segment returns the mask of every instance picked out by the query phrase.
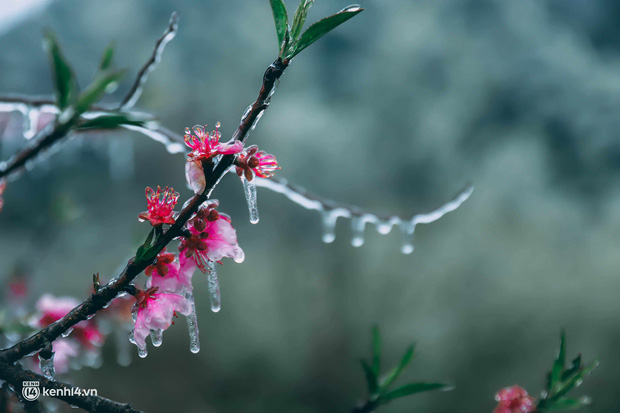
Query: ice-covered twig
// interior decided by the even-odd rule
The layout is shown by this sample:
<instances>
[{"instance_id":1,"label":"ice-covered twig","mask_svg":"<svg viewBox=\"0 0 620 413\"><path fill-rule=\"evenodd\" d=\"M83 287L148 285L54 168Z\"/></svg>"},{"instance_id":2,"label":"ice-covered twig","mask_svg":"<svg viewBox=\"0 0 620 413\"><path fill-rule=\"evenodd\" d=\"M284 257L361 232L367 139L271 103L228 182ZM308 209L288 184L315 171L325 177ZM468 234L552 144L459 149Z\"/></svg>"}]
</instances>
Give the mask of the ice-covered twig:
<instances>
[{"instance_id":1,"label":"ice-covered twig","mask_svg":"<svg viewBox=\"0 0 620 413\"><path fill-rule=\"evenodd\" d=\"M19 364L5 363L0 366L1 375L3 380L12 386L19 395L21 391L24 382L33 381L39 382L39 385L49 390L54 390L55 398L61 400L90 412L109 413L141 413L141 411L132 407L129 403L121 403L96 395L84 395L78 394L79 390L73 385L49 379L44 376L22 368Z\"/></svg>"},{"instance_id":2,"label":"ice-covered twig","mask_svg":"<svg viewBox=\"0 0 620 413\"><path fill-rule=\"evenodd\" d=\"M353 246L358 247L364 244L364 230L367 223L374 224L380 234L388 234L394 226L400 227L403 237L402 252L406 254L413 252L413 238L416 224L426 224L436 221L447 213L456 209L469 198L474 189L473 185L469 185L458 193L458 195L448 202L429 212L414 212L411 217L405 218L394 215L385 215L376 213L354 206L344 204L315 195L298 186L290 184L286 179L273 177L268 179L256 178L256 185L282 194L295 203L307 209L318 211L322 214L323 222L323 241L329 243L334 241L336 220L340 217L350 219L352 232L351 242Z\"/></svg>"},{"instance_id":3,"label":"ice-covered twig","mask_svg":"<svg viewBox=\"0 0 620 413\"><path fill-rule=\"evenodd\" d=\"M171 16L168 27L163 34L157 41L154 48L151 56L139 72L132 87L120 105L120 110L125 110L134 107L141 96L144 85L146 82L150 73L155 69L161 60L161 57L166 46L176 35L178 28L178 22L179 16L177 12L174 12Z\"/></svg>"}]
</instances>

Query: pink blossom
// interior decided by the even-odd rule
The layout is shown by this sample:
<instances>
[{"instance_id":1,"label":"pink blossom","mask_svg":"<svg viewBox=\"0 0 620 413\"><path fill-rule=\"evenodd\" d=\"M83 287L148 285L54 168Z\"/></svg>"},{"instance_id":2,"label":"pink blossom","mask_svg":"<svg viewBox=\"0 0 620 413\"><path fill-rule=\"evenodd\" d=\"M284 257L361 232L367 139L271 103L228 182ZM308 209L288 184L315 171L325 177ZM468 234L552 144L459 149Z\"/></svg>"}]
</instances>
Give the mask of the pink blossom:
<instances>
[{"instance_id":1,"label":"pink blossom","mask_svg":"<svg viewBox=\"0 0 620 413\"><path fill-rule=\"evenodd\" d=\"M196 194L201 194L204 192L206 185L206 180L204 172L202 165L200 161L187 161L185 165L185 174L186 180L189 186L194 192Z\"/></svg>"},{"instance_id":2,"label":"pink blossom","mask_svg":"<svg viewBox=\"0 0 620 413\"><path fill-rule=\"evenodd\" d=\"M505 388L501 390L496 394L495 399L500 404L495 408L494 413L527 413L534 412L536 408L535 401L532 397L528 396L527 391L517 385Z\"/></svg>"},{"instance_id":3,"label":"pink blossom","mask_svg":"<svg viewBox=\"0 0 620 413\"><path fill-rule=\"evenodd\" d=\"M220 123L216 122L216 130L210 133L205 131L205 127L199 125L193 126L193 135L187 127L184 136L185 144L193 150L188 155L188 161L197 161L208 160L215 156L220 155L236 154L243 150L243 143L239 141L224 143L220 143L221 134L219 131Z\"/></svg>"},{"instance_id":4,"label":"pink blossom","mask_svg":"<svg viewBox=\"0 0 620 413\"><path fill-rule=\"evenodd\" d=\"M31 323L34 327L43 328L62 318L69 313L72 309L80 304L78 300L72 297L61 297L57 298L49 294L45 294L36 302L36 307L39 313ZM103 345L104 337L94 322L90 320L84 320L75 325L73 328L72 338L78 339L80 343L87 348Z\"/></svg>"},{"instance_id":5,"label":"pink blossom","mask_svg":"<svg viewBox=\"0 0 620 413\"><path fill-rule=\"evenodd\" d=\"M79 346L77 342L68 338L58 338L52 343L52 347L54 354L54 368L57 373L62 374L69 371L70 360L78 356L79 352Z\"/></svg>"},{"instance_id":6,"label":"pink blossom","mask_svg":"<svg viewBox=\"0 0 620 413\"><path fill-rule=\"evenodd\" d=\"M2 179L0 179L0 213L2 210L4 202L2 196L6 188L6 181Z\"/></svg>"},{"instance_id":7,"label":"pink blossom","mask_svg":"<svg viewBox=\"0 0 620 413\"><path fill-rule=\"evenodd\" d=\"M178 313L188 316L191 310L191 305L188 300L179 295L171 293L157 293L158 287L152 287L145 291L139 291L137 295L137 301L134 305L134 310L136 313L135 324L132 333L133 340L139 349L146 349L146 344L145 340L151 330L165 330L173 324L173 319Z\"/></svg>"},{"instance_id":8,"label":"pink blossom","mask_svg":"<svg viewBox=\"0 0 620 413\"><path fill-rule=\"evenodd\" d=\"M281 169L278 165L275 156L258 150L258 146L252 145L242 152L238 157L236 163L236 172L240 177L244 175L248 181L252 181L254 173L257 177L266 178L272 177L277 169Z\"/></svg>"},{"instance_id":9,"label":"pink blossom","mask_svg":"<svg viewBox=\"0 0 620 413\"><path fill-rule=\"evenodd\" d=\"M173 210L179 198L179 194L175 192L173 188L166 187L162 190L158 185L157 191L155 191L149 187L146 188L146 193L148 210L139 214L139 219L142 221L150 220L151 225L155 226L163 224L174 224Z\"/></svg>"},{"instance_id":10,"label":"pink blossom","mask_svg":"<svg viewBox=\"0 0 620 413\"><path fill-rule=\"evenodd\" d=\"M201 271L207 272L207 268L208 262L218 262L225 257L232 258L237 262L242 262L245 256L243 251L239 246L237 240L236 232L231 224L231 219L227 215L218 213L215 208L217 207L217 200L200 209L188 224L188 228L192 236L184 238L180 243L179 248L181 265L183 266L185 260L193 260Z\"/></svg>"},{"instance_id":11,"label":"pink blossom","mask_svg":"<svg viewBox=\"0 0 620 413\"><path fill-rule=\"evenodd\" d=\"M146 288L154 287L158 287L158 291L174 293L183 295L187 292L188 293L192 292L193 288L192 283L192 277L196 267L196 263L192 260L185 259L182 263L175 259L166 267L168 272L164 275L159 271L153 272L153 274L147 281Z\"/></svg>"}]
</instances>

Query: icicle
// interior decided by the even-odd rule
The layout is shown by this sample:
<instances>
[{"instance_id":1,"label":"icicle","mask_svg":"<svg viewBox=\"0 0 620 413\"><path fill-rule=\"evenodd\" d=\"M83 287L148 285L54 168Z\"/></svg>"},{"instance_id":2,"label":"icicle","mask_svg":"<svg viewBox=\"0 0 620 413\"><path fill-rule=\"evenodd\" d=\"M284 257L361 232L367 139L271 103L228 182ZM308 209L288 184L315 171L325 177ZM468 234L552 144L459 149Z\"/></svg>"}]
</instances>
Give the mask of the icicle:
<instances>
[{"instance_id":1,"label":"icicle","mask_svg":"<svg viewBox=\"0 0 620 413\"><path fill-rule=\"evenodd\" d=\"M188 327L190 340L190 351L193 353L197 353L200 351L199 332L197 320L195 303L194 298L192 293L186 293L186 299L190 302L191 308L190 313L187 318Z\"/></svg>"},{"instance_id":2,"label":"icicle","mask_svg":"<svg viewBox=\"0 0 620 413\"><path fill-rule=\"evenodd\" d=\"M409 222L401 222L400 226L403 238L401 249L402 254L410 254L414 251L414 247L413 242L416 223L413 221Z\"/></svg>"},{"instance_id":3,"label":"icicle","mask_svg":"<svg viewBox=\"0 0 620 413\"><path fill-rule=\"evenodd\" d=\"M148 351L146 347L146 346L143 348L138 347L138 354L140 358L146 358L147 354L148 356Z\"/></svg>"},{"instance_id":4,"label":"icicle","mask_svg":"<svg viewBox=\"0 0 620 413\"><path fill-rule=\"evenodd\" d=\"M54 364L53 362L54 358L54 354L52 351L51 357L48 359L42 358L40 354L39 355L39 367L41 371L41 372L46 378L50 380L54 380L55 374Z\"/></svg>"},{"instance_id":5,"label":"icicle","mask_svg":"<svg viewBox=\"0 0 620 413\"><path fill-rule=\"evenodd\" d=\"M213 312L219 312L221 308L221 299L220 294L219 283L215 266L215 262L211 261L208 261L207 273L208 283L208 289L210 296L211 308Z\"/></svg>"},{"instance_id":6,"label":"icicle","mask_svg":"<svg viewBox=\"0 0 620 413\"><path fill-rule=\"evenodd\" d=\"M71 328L62 333L62 337L65 338L69 336L73 331L73 328Z\"/></svg>"},{"instance_id":7,"label":"icicle","mask_svg":"<svg viewBox=\"0 0 620 413\"><path fill-rule=\"evenodd\" d=\"M242 175L241 178L243 184L245 197L246 197L247 204L249 211L249 218L251 223L255 224L259 222L257 203L256 178L253 171L252 172L253 179L249 182L245 177L245 175Z\"/></svg>"},{"instance_id":8,"label":"icicle","mask_svg":"<svg viewBox=\"0 0 620 413\"><path fill-rule=\"evenodd\" d=\"M332 243L335 239L335 230L337 218L343 216L348 216L349 211L347 211L341 208L334 209L326 209L321 211L323 223L323 230L322 241L326 243Z\"/></svg>"},{"instance_id":9,"label":"icicle","mask_svg":"<svg viewBox=\"0 0 620 413\"><path fill-rule=\"evenodd\" d=\"M150 335L152 344L156 347L160 347L163 341L163 330L159 329L157 330L151 330Z\"/></svg>"},{"instance_id":10,"label":"icicle","mask_svg":"<svg viewBox=\"0 0 620 413\"><path fill-rule=\"evenodd\" d=\"M364 216L356 216L351 219L351 223L352 237L351 242L352 246L357 247L361 247L364 243L364 233L365 227L368 217Z\"/></svg>"},{"instance_id":11,"label":"icicle","mask_svg":"<svg viewBox=\"0 0 620 413\"><path fill-rule=\"evenodd\" d=\"M32 139L36 135L38 128L39 116L40 112L35 109L27 109L23 114L23 137L28 140Z\"/></svg>"},{"instance_id":12,"label":"icicle","mask_svg":"<svg viewBox=\"0 0 620 413\"><path fill-rule=\"evenodd\" d=\"M118 364L122 366L128 366L131 362L131 357L130 346L128 342L125 337L126 331L119 328L114 331L117 350L116 359Z\"/></svg>"}]
</instances>

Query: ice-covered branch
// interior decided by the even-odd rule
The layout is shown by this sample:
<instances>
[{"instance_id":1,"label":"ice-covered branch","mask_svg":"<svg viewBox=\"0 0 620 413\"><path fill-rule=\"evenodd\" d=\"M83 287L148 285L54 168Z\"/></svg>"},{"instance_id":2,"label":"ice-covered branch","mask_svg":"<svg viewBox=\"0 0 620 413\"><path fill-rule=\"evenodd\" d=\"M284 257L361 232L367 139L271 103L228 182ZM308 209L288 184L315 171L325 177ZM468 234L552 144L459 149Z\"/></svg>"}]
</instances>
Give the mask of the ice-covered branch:
<instances>
[{"instance_id":1,"label":"ice-covered branch","mask_svg":"<svg viewBox=\"0 0 620 413\"><path fill-rule=\"evenodd\" d=\"M40 386L48 390L53 390L55 395L53 397L90 412L107 413L141 413L141 411L132 407L129 403L121 403L96 395L78 395L80 390L73 385L48 379L44 376L25 369L18 364L6 363L0 363L0 378L12 386L15 391L20 395L24 382L32 381L38 381Z\"/></svg>"},{"instance_id":2,"label":"ice-covered branch","mask_svg":"<svg viewBox=\"0 0 620 413\"><path fill-rule=\"evenodd\" d=\"M335 241L335 230L336 222L339 217L350 219L352 236L351 243L354 247L361 247L364 242L364 233L366 224L373 224L379 233L388 234L394 226L398 226L402 232L403 240L401 251L405 254L411 254L414 249L413 241L415 229L418 224L426 224L436 221L447 213L456 209L469 198L473 190L473 186L469 185L461 191L453 199L431 211L415 213L409 218L405 218L394 215L382 215L355 206L351 206L317 196L296 185L291 184L285 179L272 177L268 179L258 178L256 182L257 186L267 188L283 195L293 202L307 209L321 212L323 223L323 233L322 240L327 243Z\"/></svg>"},{"instance_id":3,"label":"ice-covered branch","mask_svg":"<svg viewBox=\"0 0 620 413\"><path fill-rule=\"evenodd\" d=\"M125 110L134 107L141 96L144 85L146 82L150 73L155 69L161 60L161 57L166 46L176 35L178 28L178 20L179 16L177 12L174 12L171 16L168 28L165 31L161 37L157 40L151 56L139 72L132 87L120 105L120 110Z\"/></svg>"}]
</instances>

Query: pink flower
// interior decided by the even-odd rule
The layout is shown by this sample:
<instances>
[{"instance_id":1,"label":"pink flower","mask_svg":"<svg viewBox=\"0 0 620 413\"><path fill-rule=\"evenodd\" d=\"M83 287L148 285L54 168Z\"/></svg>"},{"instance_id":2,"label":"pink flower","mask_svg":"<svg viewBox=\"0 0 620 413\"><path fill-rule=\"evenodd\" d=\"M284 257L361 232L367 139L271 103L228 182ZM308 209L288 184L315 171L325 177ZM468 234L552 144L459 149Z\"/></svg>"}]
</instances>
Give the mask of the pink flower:
<instances>
[{"instance_id":1,"label":"pink flower","mask_svg":"<svg viewBox=\"0 0 620 413\"><path fill-rule=\"evenodd\" d=\"M268 178L274 175L274 174L277 169L282 169L278 166L276 157L263 151L258 151L258 146L253 145L249 147L238 156L236 163L236 172L240 177L244 175L247 180L251 181L253 177L253 173L257 176L263 178Z\"/></svg>"},{"instance_id":2,"label":"pink flower","mask_svg":"<svg viewBox=\"0 0 620 413\"><path fill-rule=\"evenodd\" d=\"M6 181L2 179L0 179L0 213L2 210L4 202L2 196L6 188Z\"/></svg>"},{"instance_id":3,"label":"pink flower","mask_svg":"<svg viewBox=\"0 0 620 413\"><path fill-rule=\"evenodd\" d=\"M206 160L218 155L236 154L243 150L243 143L239 141L235 141L231 143L220 143L221 134L219 131L220 123L216 122L216 131L209 132L205 132L205 128L199 125L193 126L193 136L187 127L184 136L185 143L193 150L188 155L188 161L199 161Z\"/></svg>"},{"instance_id":4,"label":"pink flower","mask_svg":"<svg viewBox=\"0 0 620 413\"><path fill-rule=\"evenodd\" d=\"M157 293L158 287L152 287L145 291L139 291L136 296L137 300L133 307L136 313L135 324L132 333L133 340L139 349L146 349L146 344L145 339L149 335L151 330L165 330L173 324L173 318L179 313L188 316L191 310L191 304L183 297L179 295L170 293Z\"/></svg>"},{"instance_id":5,"label":"pink flower","mask_svg":"<svg viewBox=\"0 0 620 413\"><path fill-rule=\"evenodd\" d=\"M528 392L519 386L515 385L515 386L505 388L501 390L496 394L495 399L500 404L495 408L494 413L527 413L534 412L536 408L535 401L532 397L528 396Z\"/></svg>"},{"instance_id":6,"label":"pink flower","mask_svg":"<svg viewBox=\"0 0 620 413\"><path fill-rule=\"evenodd\" d=\"M56 373L63 374L69 372L70 360L78 356L79 352L79 346L77 342L68 338L58 338L52 343L52 347L54 354L54 366Z\"/></svg>"},{"instance_id":7,"label":"pink flower","mask_svg":"<svg viewBox=\"0 0 620 413\"><path fill-rule=\"evenodd\" d=\"M139 219L142 221L150 220L151 225L155 226L163 224L168 224L172 225L175 221L173 217L173 210L179 198L179 194L175 192L173 188L166 187L162 190L158 185L157 191L155 191L149 187L146 188L146 192L148 211L139 214Z\"/></svg>"},{"instance_id":8,"label":"pink flower","mask_svg":"<svg viewBox=\"0 0 620 413\"><path fill-rule=\"evenodd\" d=\"M61 297L57 298L49 294L45 294L37 301L36 306L39 313L31 323L34 327L43 328L62 318L69 313L72 309L80 304L78 300L72 297ZM81 344L87 348L103 345L104 337L94 322L90 320L84 320L75 325L72 332L71 337L77 339Z\"/></svg>"},{"instance_id":9,"label":"pink flower","mask_svg":"<svg viewBox=\"0 0 620 413\"><path fill-rule=\"evenodd\" d=\"M182 239L179 246L180 262L183 267L185 260L192 259L201 270L207 273L207 266L209 262L219 262L223 257L232 258L237 262L242 262L245 256L243 251L239 246L237 240L236 232L232 226L230 218L223 214L218 213L215 209L218 205L217 201L212 201L198 211L192 220L188 222L188 226L191 236Z\"/></svg>"},{"instance_id":10,"label":"pink flower","mask_svg":"<svg viewBox=\"0 0 620 413\"><path fill-rule=\"evenodd\" d=\"M146 288L158 287L158 291L174 293L183 295L192 292L193 288L192 283L192 277L196 267L196 263L192 260L185 260L181 263L176 259L166 267L167 269L165 276L159 271L154 272L152 276L147 281Z\"/></svg>"}]
</instances>

